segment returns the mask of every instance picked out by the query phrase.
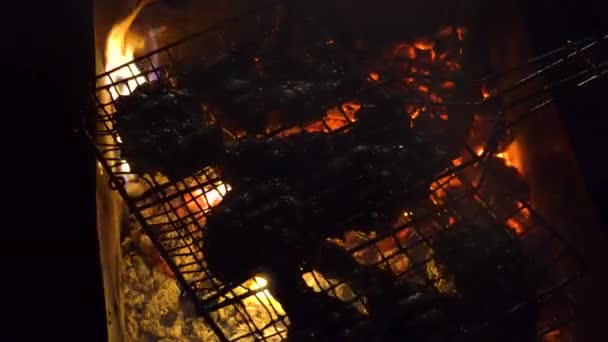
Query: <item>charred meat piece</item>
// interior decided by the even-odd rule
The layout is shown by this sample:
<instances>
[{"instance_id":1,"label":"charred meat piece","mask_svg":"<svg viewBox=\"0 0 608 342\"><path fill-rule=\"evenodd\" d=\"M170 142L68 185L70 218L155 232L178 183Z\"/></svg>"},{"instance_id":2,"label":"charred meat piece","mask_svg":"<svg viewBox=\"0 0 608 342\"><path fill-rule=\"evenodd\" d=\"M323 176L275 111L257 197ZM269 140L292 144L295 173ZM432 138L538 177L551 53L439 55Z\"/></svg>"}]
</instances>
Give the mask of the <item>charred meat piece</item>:
<instances>
[{"instance_id":1,"label":"charred meat piece","mask_svg":"<svg viewBox=\"0 0 608 342\"><path fill-rule=\"evenodd\" d=\"M328 53L315 59L316 65L311 61L292 63L280 54L273 56L257 56L250 48L236 48L179 72L177 78L179 86L189 90L208 106L215 116L221 119L223 125L232 130L243 130L250 133L263 133L269 126L281 127L318 120L323 114L323 110L342 101L356 89L357 82L353 72L345 63L333 55Z\"/></svg>"},{"instance_id":2,"label":"charred meat piece","mask_svg":"<svg viewBox=\"0 0 608 342\"><path fill-rule=\"evenodd\" d=\"M223 176L227 182L237 188L239 182L255 179L261 181L273 178L284 178L291 184L302 184L316 192L338 184L338 180L346 180L350 177L360 177L363 172L367 172L369 185L378 180L392 180L410 177L405 184L411 184L431 177L448 164L449 156L429 143L427 138L410 127L410 118L404 114L399 103L394 103L385 99L374 99L367 102L357 114L356 120L347 131L332 134L303 132L283 137L276 136L268 138L246 137L236 142L227 144L225 159L220 163L223 167ZM362 179L359 185L367 186Z\"/></svg>"},{"instance_id":3,"label":"charred meat piece","mask_svg":"<svg viewBox=\"0 0 608 342\"><path fill-rule=\"evenodd\" d=\"M498 318L500 314L512 309L534 297L537 277L539 271L532 260L526 257L518 241L513 239L504 227L496 226L466 226L462 224L451 228L437 237L433 244L434 258L443 268L442 273L450 275L453 279L458 294L462 299L458 312L463 324L468 327L475 327L490 318ZM524 341L533 340L536 333L537 308L533 305L517 310L501 322L487 330L493 340L502 335L500 341ZM485 341L484 337L479 337L479 341Z\"/></svg>"},{"instance_id":4,"label":"charred meat piece","mask_svg":"<svg viewBox=\"0 0 608 342\"><path fill-rule=\"evenodd\" d=\"M242 185L240 191L230 191L207 219L207 228L203 243L204 254L207 262L214 275L225 283L237 285L257 274L272 268L288 268L297 267L297 263L304 251L306 242L294 227L305 224L305 205L285 182L278 178L264 183Z\"/></svg>"},{"instance_id":5,"label":"charred meat piece","mask_svg":"<svg viewBox=\"0 0 608 342\"><path fill-rule=\"evenodd\" d=\"M312 205L325 208L324 213L317 224L329 226L347 220L358 226L371 227L379 224L388 225L399 215L399 211L410 202L425 196L431 178L446 165L442 155L421 140L399 145L353 144L350 136L330 136L323 134L315 133L290 136L286 138L253 139L242 141L238 149L227 149L222 171L223 179L237 189L245 182L264 182L273 178L281 178ZM360 215L366 212L370 215Z\"/></svg>"},{"instance_id":6,"label":"charred meat piece","mask_svg":"<svg viewBox=\"0 0 608 342\"><path fill-rule=\"evenodd\" d=\"M120 145L123 158L129 162L134 172L140 174L161 172L172 179L178 179L190 176L207 165L207 160L216 159L223 149L221 132L209 117L200 110L197 103L190 94L182 90L174 89L169 85L163 82L159 81L139 86L131 95L119 97L116 101L116 129L122 141Z\"/></svg>"}]
</instances>

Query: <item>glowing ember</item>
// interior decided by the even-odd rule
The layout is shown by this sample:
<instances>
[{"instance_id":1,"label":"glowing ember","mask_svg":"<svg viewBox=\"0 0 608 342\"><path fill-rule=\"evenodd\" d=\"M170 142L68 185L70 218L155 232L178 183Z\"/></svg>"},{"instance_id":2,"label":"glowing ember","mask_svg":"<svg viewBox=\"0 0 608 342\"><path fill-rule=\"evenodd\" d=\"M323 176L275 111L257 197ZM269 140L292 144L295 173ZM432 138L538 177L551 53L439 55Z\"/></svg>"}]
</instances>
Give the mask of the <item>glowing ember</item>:
<instances>
[{"instance_id":1,"label":"glowing ember","mask_svg":"<svg viewBox=\"0 0 608 342\"><path fill-rule=\"evenodd\" d=\"M442 98L440 96L435 93L431 93L429 96L429 99L434 103L442 103L444 102Z\"/></svg>"},{"instance_id":2,"label":"glowing ember","mask_svg":"<svg viewBox=\"0 0 608 342\"><path fill-rule=\"evenodd\" d=\"M562 336L562 334L560 330L553 330L555 331L548 332L548 333L543 335L542 338L542 342L558 342L563 341Z\"/></svg>"},{"instance_id":3,"label":"glowing ember","mask_svg":"<svg viewBox=\"0 0 608 342\"><path fill-rule=\"evenodd\" d=\"M433 49L435 45L435 44L433 41L429 40L421 40L414 43L414 46L416 49L424 51Z\"/></svg>"},{"instance_id":4,"label":"glowing ember","mask_svg":"<svg viewBox=\"0 0 608 342\"><path fill-rule=\"evenodd\" d=\"M445 89L451 89L455 87L455 83L451 81L447 81L443 83L441 87Z\"/></svg>"},{"instance_id":5,"label":"glowing ember","mask_svg":"<svg viewBox=\"0 0 608 342\"><path fill-rule=\"evenodd\" d=\"M361 108L361 104L354 102L347 102L341 106L343 111L346 115L350 119L354 121L355 119L355 115Z\"/></svg>"},{"instance_id":6,"label":"glowing ember","mask_svg":"<svg viewBox=\"0 0 608 342\"><path fill-rule=\"evenodd\" d=\"M486 85L482 85L481 88L481 93L483 97L483 99L489 99L487 98L491 97L491 92L488 90Z\"/></svg>"},{"instance_id":7,"label":"glowing ember","mask_svg":"<svg viewBox=\"0 0 608 342\"><path fill-rule=\"evenodd\" d=\"M461 69L461 66L459 62L455 61L447 61L445 64L447 68L451 71L456 71Z\"/></svg>"},{"instance_id":8,"label":"glowing ember","mask_svg":"<svg viewBox=\"0 0 608 342\"><path fill-rule=\"evenodd\" d=\"M378 73L374 72L370 72L369 75L370 79L374 81L379 81L380 79L380 75Z\"/></svg>"},{"instance_id":9,"label":"glowing ember","mask_svg":"<svg viewBox=\"0 0 608 342\"><path fill-rule=\"evenodd\" d=\"M462 186L463 184L459 178L452 175L449 175L442 178L431 184L430 188L431 192L429 196L432 202L436 205L443 205L450 189Z\"/></svg>"},{"instance_id":10,"label":"glowing ember","mask_svg":"<svg viewBox=\"0 0 608 342\"><path fill-rule=\"evenodd\" d=\"M464 156L463 158L462 156L452 160L452 164L455 166L458 166L462 164L464 159Z\"/></svg>"},{"instance_id":11,"label":"glowing ember","mask_svg":"<svg viewBox=\"0 0 608 342\"><path fill-rule=\"evenodd\" d=\"M465 38L466 30L464 27L458 27L457 30L458 39L462 41Z\"/></svg>"},{"instance_id":12,"label":"glowing ember","mask_svg":"<svg viewBox=\"0 0 608 342\"><path fill-rule=\"evenodd\" d=\"M524 233L525 231L525 229L522 224L515 219L513 218L509 218L506 223L508 227L512 230L518 235L520 235Z\"/></svg>"},{"instance_id":13,"label":"glowing ember","mask_svg":"<svg viewBox=\"0 0 608 342\"><path fill-rule=\"evenodd\" d=\"M418 107L410 111L408 111L410 114L411 119L414 120L419 116L422 110L422 108Z\"/></svg>"},{"instance_id":14,"label":"glowing ember","mask_svg":"<svg viewBox=\"0 0 608 342\"><path fill-rule=\"evenodd\" d=\"M335 107L327 110L322 120L314 122L304 127L304 130L308 132L325 132L329 127L329 130L334 131L339 129L355 121L356 121L356 114L361 108L361 104L354 102L346 102L339 107ZM288 135L299 133L301 130L298 126L292 127L286 130L281 133L282 136L290 136Z\"/></svg>"}]
</instances>

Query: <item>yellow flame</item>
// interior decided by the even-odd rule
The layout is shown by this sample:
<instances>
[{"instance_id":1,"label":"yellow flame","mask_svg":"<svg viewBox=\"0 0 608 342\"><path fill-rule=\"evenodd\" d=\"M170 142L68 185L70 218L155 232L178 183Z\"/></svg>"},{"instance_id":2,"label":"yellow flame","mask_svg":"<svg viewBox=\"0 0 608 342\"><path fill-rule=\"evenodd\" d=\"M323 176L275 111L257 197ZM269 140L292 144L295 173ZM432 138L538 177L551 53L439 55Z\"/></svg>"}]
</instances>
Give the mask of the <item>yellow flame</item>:
<instances>
[{"instance_id":1,"label":"yellow flame","mask_svg":"<svg viewBox=\"0 0 608 342\"><path fill-rule=\"evenodd\" d=\"M144 0L138 5L128 17L113 26L107 38L105 54L106 61L105 68L106 72L112 70L132 61L135 55L135 51L144 47L144 39L129 32L131 26L137 16L141 11L151 0ZM129 95L137 86L146 82L145 76L132 77L141 73L135 64L133 64L119 69L110 73L106 84L115 83L122 80L132 78L126 82L109 89L112 99L116 99L119 95Z\"/></svg>"},{"instance_id":2,"label":"yellow flame","mask_svg":"<svg viewBox=\"0 0 608 342\"><path fill-rule=\"evenodd\" d=\"M286 314L280 303L273 297L267 289L257 293L256 294L257 299L265 306L268 307L273 307L279 315L284 316ZM247 286L250 290L254 291L260 289L266 288L268 285L268 281L261 276L256 276Z\"/></svg>"},{"instance_id":3,"label":"yellow flame","mask_svg":"<svg viewBox=\"0 0 608 342\"><path fill-rule=\"evenodd\" d=\"M104 70L108 72L132 61L136 50L144 48L144 39L129 32L131 26L137 16L141 11L143 7L153 0L144 0L138 5L128 17L113 26L106 40L105 57L105 63ZM139 76L118 85L113 86L109 88L110 95L113 101L121 95L127 95L140 85L146 82L145 76ZM104 81L106 85L118 82L140 74L140 72L136 65L132 64L111 72ZM131 166L124 160L122 159L117 171L124 173L131 173ZM118 143L122 143L121 138L117 136L116 139ZM131 177L125 176L125 180L129 181Z\"/></svg>"},{"instance_id":4,"label":"yellow flame","mask_svg":"<svg viewBox=\"0 0 608 342\"><path fill-rule=\"evenodd\" d=\"M198 189L192 192L192 197L196 198L196 201L202 208L204 210L208 209L217 205L221 202L226 194L231 190L231 185L221 182L217 187L204 192L202 189Z\"/></svg>"}]
</instances>

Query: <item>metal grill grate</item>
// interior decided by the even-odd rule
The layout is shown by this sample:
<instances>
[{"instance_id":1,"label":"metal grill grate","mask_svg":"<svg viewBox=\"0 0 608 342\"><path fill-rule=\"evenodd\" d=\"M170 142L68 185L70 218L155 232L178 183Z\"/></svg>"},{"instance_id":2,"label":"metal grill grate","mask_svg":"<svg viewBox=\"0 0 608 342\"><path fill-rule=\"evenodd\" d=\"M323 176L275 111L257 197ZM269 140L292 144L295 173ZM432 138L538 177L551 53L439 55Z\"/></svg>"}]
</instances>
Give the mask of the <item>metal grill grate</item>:
<instances>
[{"instance_id":1,"label":"metal grill grate","mask_svg":"<svg viewBox=\"0 0 608 342\"><path fill-rule=\"evenodd\" d=\"M567 245L518 193L509 193L510 187L498 187L493 177L500 143L510 129L552 102L551 92L559 87L582 86L608 73L608 61L596 62L593 57L601 44L605 46L608 36L580 40L530 60L528 64L471 82L469 87L478 88L517 76L519 80L495 91L488 98L472 101L462 100L457 103L423 103L424 105L483 114L493 127L484 141L482 154L476 150L479 146L464 146L462 157L445 170L429 177L433 184L429 190L429 200L407 210L403 217L390 234L365 235L355 234L357 241L348 251L356 258L366 258L367 262L392 271L396 279L407 279L422 285L430 292L440 291L450 281L439 271L432 251L436 242L444 232L455 226L487 226L506 231L515 243L525 246L525 253L544 271L534 296L511 304L502 314L459 330L460 335L469 337L492 327L533 305L540 307L541 317L538 324L538 335L547 334L568 322L568 317L555 317L553 306L565 297L559 291L582 273L582 263ZM206 168L186 179L170 180L161 175L137 175L130 172L120 154L121 141L114 127L116 123L111 91L125 87L131 92L134 85L161 79L171 79L177 67L192 58L183 51L199 51L200 46L227 48L226 42L238 39L240 33L226 27L238 20L243 27L256 27L257 32L250 35L262 37L273 27L264 28L265 16L272 17L272 7L251 12L137 58L129 64L99 75L98 82L107 84L97 87L95 97L99 112L96 132L87 132L101 164L109 176L111 188L117 190L170 267L184 290L197 304L199 312L222 341L253 340L273 341L286 339L289 321L269 298L264 285L248 286L221 284L214 280L207 267L201 246L205 232L206 217L213 211L212 206L230 190L215 170ZM321 129L329 134L338 134L352 124L352 117L341 104L332 104L338 111L324 117ZM321 291L344 297L344 282L321 279L314 272L309 279ZM237 333L222 317L231 314L239 315L248 332ZM263 324L249 313L246 301L259 302L266 318ZM130 71L131 77L112 79L114 72L126 68ZM553 73L562 75L554 83L535 83ZM345 123L336 131L328 120L336 120L336 116ZM144 188L135 194L130 188L135 181ZM357 303L363 300L354 293L346 302ZM267 135L281 135L287 128L270 131ZM404 102L419 104L421 100L404 98ZM563 72L573 65L577 66L574 72Z\"/></svg>"}]
</instances>

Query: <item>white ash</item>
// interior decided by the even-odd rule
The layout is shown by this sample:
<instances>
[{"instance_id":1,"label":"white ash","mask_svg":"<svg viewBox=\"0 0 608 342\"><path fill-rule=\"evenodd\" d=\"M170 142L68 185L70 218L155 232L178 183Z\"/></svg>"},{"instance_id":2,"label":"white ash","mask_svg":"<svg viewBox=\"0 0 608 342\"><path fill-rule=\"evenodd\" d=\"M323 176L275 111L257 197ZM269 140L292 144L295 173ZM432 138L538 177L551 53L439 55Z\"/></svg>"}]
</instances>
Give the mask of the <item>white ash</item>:
<instances>
[{"instance_id":1,"label":"white ash","mask_svg":"<svg viewBox=\"0 0 608 342\"><path fill-rule=\"evenodd\" d=\"M154 259L154 254L158 252L153 247L149 238L144 234L136 220L124 220L122 247L123 262L122 269L124 306L126 325L126 341L132 342L165 341L218 341L217 336L202 317L197 317L193 309L194 305L190 300L180 295L181 291L178 282L164 271ZM240 313L233 307L225 307L211 314L229 339L249 334L251 330L244 317L242 309ZM268 314L263 304L254 297L244 300L244 308L251 318L251 323L260 329L272 322L277 316ZM174 261L179 264L194 261L192 256L176 257ZM192 252L188 247L180 249L177 253ZM272 334L277 331L271 327L263 333ZM253 337L240 339L239 341L254 341ZM282 341L278 336L275 340L269 337L268 341ZM286 330L283 325L280 330Z\"/></svg>"}]
</instances>

